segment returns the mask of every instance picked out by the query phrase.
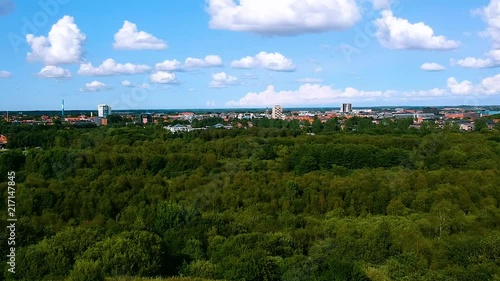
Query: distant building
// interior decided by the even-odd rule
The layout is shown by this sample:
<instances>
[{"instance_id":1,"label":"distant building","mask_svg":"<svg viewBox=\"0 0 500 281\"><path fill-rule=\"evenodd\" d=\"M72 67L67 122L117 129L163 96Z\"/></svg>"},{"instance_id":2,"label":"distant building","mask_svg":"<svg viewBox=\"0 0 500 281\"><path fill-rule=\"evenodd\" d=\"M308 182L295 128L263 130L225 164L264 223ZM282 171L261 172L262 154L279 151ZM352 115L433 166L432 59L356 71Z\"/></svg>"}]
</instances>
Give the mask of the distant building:
<instances>
[{"instance_id":1,"label":"distant building","mask_svg":"<svg viewBox=\"0 0 500 281\"><path fill-rule=\"evenodd\" d=\"M105 104L101 104L99 105L98 106L98 117L105 118L112 114L111 106Z\"/></svg>"},{"instance_id":2,"label":"distant building","mask_svg":"<svg viewBox=\"0 0 500 281\"><path fill-rule=\"evenodd\" d=\"M219 123L219 124L214 125L213 128L220 129L231 129L234 127L231 125L224 125Z\"/></svg>"},{"instance_id":3,"label":"distant building","mask_svg":"<svg viewBox=\"0 0 500 281\"><path fill-rule=\"evenodd\" d=\"M250 120L255 118L255 114L253 113L241 113L237 115L237 118L241 120L244 119Z\"/></svg>"},{"instance_id":4,"label":"distant building","mask_svg":"<svg viewBox=\"0 0 500 281\"><path fill-rule=\"evenodd\" d=\"M176 124L178 125L170 126L165 126L164 129L166 129L172 132L172 133L183 132L190 132L194 130L191 125L187 125Z\"/></svg>"},{"instance_id":5,"label":"distant building","mask_svg":"<svg viewBox=\"0 0 500 281\"><path fill-rule=\"evenodd\" d=\"M435 107L425 107L427 108L423 108L423 113L431 113L435 115L439 115L439 109Z\"/></svg>"},{"instance_id":6,"label":"distant building","mask_svg":"<svg viewBox=\"0 0 500 281\"><path fill-rule=\"evenodd\" d=\"M275 105L272 110L272 119L284 119L283 108L281 105Z\"/></svg>"},{"instance_id":7,"label":"distant building","mask_svg":"<svg viewBox=\"0 0 500 281\"><path fill-rule=\"evenodd\" d=\"M186 120L190 120L194 119L195 115L195 113L193 112L183 112L179 114L178 118L181 119Z\"/></svg>"},{"instance_id":8,"label":"distant building","mask_svg":"<svg viewBox=\"0 0 500 281\"><path fill-rule=\"evenodd\" d=\"M107 126L107 119L100 117L92 117L91 120L98 126Z\"/></svg>"},{"instance_id":9,"label":"distant building","mask_svg":"<svg viewBox=\"0 0 500 281\"><path fill-rule=\"evenodd\" d=\"M345 103L341 104L340 112L343 113L351 113L352 111L352 104L348 103Z\"/></svg>"},{"instance_id":10,"label":"distant building","mask_svg":"<svg viewBox=\"0 0 500 281\"><path fill-rule=\"evenodd\" d=\"M0 135L0 149L6 148L5 147L8 141L7 137L3 135Z\"/></svg>"},{"instance_id":11,"label":"distant building","mask_svg":"<svg viewBox=\"0 0 500 281\"><path fill-rule=\"evenodd\" d=\"M144 124L152 124L154 122L152 114L142 114L141 117L141 123Z\"/></svg>"}]
</instances>

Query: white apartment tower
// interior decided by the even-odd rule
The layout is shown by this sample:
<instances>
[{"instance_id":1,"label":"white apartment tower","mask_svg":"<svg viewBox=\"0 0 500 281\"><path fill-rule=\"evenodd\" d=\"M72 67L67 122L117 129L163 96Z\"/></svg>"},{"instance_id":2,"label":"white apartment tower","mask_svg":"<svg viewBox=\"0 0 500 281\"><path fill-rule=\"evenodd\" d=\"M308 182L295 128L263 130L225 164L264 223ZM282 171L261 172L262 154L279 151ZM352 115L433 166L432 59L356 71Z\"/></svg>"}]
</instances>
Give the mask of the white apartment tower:
<instances>
[{"instance_id":1,"label":"white apartment tower","mask_svg":"<svg viewBox=\"0 0 500 281\"><path fill-rule=\"evenodd\" d=\"M284 119L283 109L281 105L275 105L272 110L272 119Z\"/></svg>"},{"instance_id":2,"label":"white apartment tower","mask_svg":"<svg viewBox=\"0 0 500 281\"><path fill-rule=\"evenodd\" d=\"M105 118L112 114L111 106L105 104L101 104L99 105L98 106L98 117Z\"/></svg>"},{"instance_id":3,"label":"white apartment tower","mask_svg":"<svg viewBox=\"0 0 500 281\"><path fill-rule=\"evenodd\" d=\"M351 113L352 111L352 104L348 103L344 103L341 105L340 112L343 113Z\"/></svg>"}]
</instances>

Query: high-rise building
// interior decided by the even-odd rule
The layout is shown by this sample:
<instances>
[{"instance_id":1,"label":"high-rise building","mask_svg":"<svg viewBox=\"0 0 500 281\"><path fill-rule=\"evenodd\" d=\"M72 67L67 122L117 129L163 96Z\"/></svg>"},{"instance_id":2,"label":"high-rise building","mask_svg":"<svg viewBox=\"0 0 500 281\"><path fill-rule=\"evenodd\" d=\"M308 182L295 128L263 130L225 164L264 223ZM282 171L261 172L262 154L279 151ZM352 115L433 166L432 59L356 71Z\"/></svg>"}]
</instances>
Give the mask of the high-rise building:
<instances>
[{"instance_id":1,"label":"high-rise building","mask_svg":"<svg viewBox=\"0 0 500 281\"><path fill-rule=\"evenodd\" d=\"M272 110L272 119L284 119L283 109L281 105L275 105Z\"/></svg>"},{"instance_id":2,"label":"high-rise building","mask_svg":"<svg viewBox=\"0 0 500 281\"><path fill-rule=\"evenodd\" d=\"M343 113L351 113L352 111L352 104L348 103L344 103L341 105L340 112Z\"/></svg>"},{"instance_id":3,"label":"high-rise building","mask_svg":"<svg viewBox=\"0 0 500 281\"><path fill-rule=\"evenodd\" d=\"M112 111L110 106L105 104L102 104L98 105L98 117L105 118L112 114Z\"/></svg>"}]
</instances>

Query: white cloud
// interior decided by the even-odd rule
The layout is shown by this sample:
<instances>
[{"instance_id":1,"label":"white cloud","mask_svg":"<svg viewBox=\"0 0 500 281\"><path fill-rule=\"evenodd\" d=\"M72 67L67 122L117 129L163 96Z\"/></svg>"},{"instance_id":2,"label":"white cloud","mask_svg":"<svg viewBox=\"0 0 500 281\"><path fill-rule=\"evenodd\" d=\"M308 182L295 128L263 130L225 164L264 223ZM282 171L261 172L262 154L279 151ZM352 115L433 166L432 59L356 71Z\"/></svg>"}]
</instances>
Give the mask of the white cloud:
<instances>
[{"instance_id":1,"label":"white cloud","mask_svg":"<svg viewBox=\"0 0 500 281\"><path fill-rule=\"evenodd\" d=\"M0 78L8 78L12 77L12 73L8 71L2 70L0 70Z\"/></svg>"},{"instance_id":2,"label":"white cloud","mask_svg":"<svg viewBox=\"0 0 500 281\"><path fill-rule=\"evenodd\" d=\"M481 58L468 57L457 61L456 63L460 66L464 68L487 68L494 67L498 64L495 62L490 58L481 59Z\"/></svg>"},{"instance_id":3,"label":"white cloud","mask_svg":"<svg viewBox=\"0 0 500 281\"><path fill-rule=\"evenodd\" d=\"M27 43L31 46L32 51L28 53L27 57L29 61L40 61L47 65L54 65L75 63L79 63L81 59L83 51L83 46L87 37L82 33L74 22L74 18L70 16L65 16L53 25L47 37L43 36L36 37L31 34L26 35Z\"/></svg>"},{"instance_id":4,"label":"white cloud","mask_svg":"<svg viewBox=\"0 0 500 281\"><path fill-rule=\"evenodd\" d=\"M192 69L201 68L219 67L223 66L223 62L220 56L214 55L209 55L204 58L194 58L190 57L186 58L184 64L177 60L166 60L155 65L155 69L158 71L165 71L169 72L178 71L187 71Z\"/></svg>"},{"instance_id":5,"label":"white cloud","mask_svg":"<svg viewBox=\"0 0 500 281\"><path fill-rule=\"evenodd\" d=\"M340 100L362 98L366 99L369 98L380 98L389 97L390 92L374 91L362 91L352 88L347 88L343 90L334 89L329 86L324 86L317 84L303 84L298 90L292 91L282 91L276 92L274 86L269 85L267 89L259 93L249 93L237 101L232 101L227 103L228 106L268 106L272 104L291 105L310 105L331 104L340 102Z\"/></svg>"},{"instance_id":6,"label":"white cloud","mask_svg":"<svg viewBox=\"0 0 500 281\"><path fill-rule=\"evenodd\" d=\"M460 44L458 41L450 40L443 36L435 36L432 28L421 22L413 24L405 19L394 17L392 12L388 10L382 11L382 18L376 19L374 22L378 29L375 35L382 47L392 49L404 49L437 50L449 50L458 48Z\"/></svg>"},{"instance_id":7,"label":"white cloud","mask_svg":"<svg viewBox=\"0 0 500 281\"><path fill-rule=\"evenodd\" d=\"M128 21L125 21L122 28L114 35L115 41L113 45L114 49L131 50L162 50L168 47L164 41L157 38L150 34L143 31L138 31L137 25Z\"/></svg>"},{"instance_id":8,"label":"white cloud","mask_svg":"<svg viewBox=\"0 0 500 281\"><path fill-rule=\"evenodd\" d=\"M57 66L45 66L37 75L40 77L46 78L50 78L67 79L72 77L70 76L72 76L70 71Z\"/></svg>"},{"instance_id":9,"label":"white cloud","mask_svg":"<svg viewBox=\"0 0 500 281\"><path fill-rule=\"evenodd\" d=\"M141 84L135 84L127 80L125 80L121 82L121 85L125 87L134 88L140 88L145 89L149 88L149 84L145 83Z\"/></svg>"},{"instance_id":10,"label":"white cloud","mask_svg":"<svg viewBox=\"0 0 500 281\"><path fill-rule=\"evenodd\" d=\"M481 16L487 25L487 29L481 34L491 39L493 44L494 49L500 48L500 0L491 0L488 6L479 9L475 11L475 13L481 15Z\"/></svg>"},{"instance_id":11,"label":"white cloud","mask_svg":"<svg viewBox=\"0 0 500 281\"><path fill-rule=\"evenodd\" d=\"M242 0L238 1L230 0L207 0L208 3L207 10L211 17L209 25L211 29L219 29L235 31L242 31L253 32L265 35L289 35L313 32L321 32L335 30L344 30L351 27L361 19L361 14L355 0L282 0L278 1L260 0Z\"/></svg>"},{"instance_id":12,"label":"white cloud","mask_svg":"<svg viewBox=\"0 0 500 281\"><path fill-rule=\"evenodd\" d=\"M323 72L323 68L319 67L317 67L313 69L314 74L315 73L319 73Z\"/></svg>"},{"instance_id":13,"label":"white cloud","mask_svg":"<svg viewBox=\"0 0 500 281\"><path fill-rule=\"evenodd\" d=\"M393 1L394 0L371 0L372 4L374 9L378 10L385 9L389 9Z\"/></svg>"},{"instance_id":14,"label":"white cloud","mask_svg":"<svg viewBox=\"0 0 500 281\"><path fill-rule=\"evenodd\" d=\"M298 82L305 83L321 83L322 81L321 79L315 78L301 78L303 79L299 79Z\"/></svg>"},{"instance_id":15,"label":"white cloud","mask_svg":"<svg viewBox=\"0 0 500 281\"><path fill-rule=\"evenodd\" d=\"M216 102L213 100L210 100L206 101L206 106L209 107L214 107L216 106Z\"/></svg>"},{"instance_id":16,"label":"white cloud","mask_svg":"<svg viewBox=\"0 0 500 281\"><path fill-rule=\"evenodd\" d=\"M296 68L292 60L279 53L273 53L261 52L253 57L248 56L240 59L241 60L236 60L231 63L231 67L236 68L247 69L260 67L268 70L275 71L294 71Z\"/></svg>"},{"instance_id":17,"label":"white cloud","mask_svg":"<svg viewBox=\"0 0 500 281\"><path fill-rule=\"evenodd\" d=\"M202 59L189 57L185 60L185 67L188 68L201 68L216 67L223 66L222 58L216 55L209 55Z\"/></svg>"},{"instance_id":18,"label":"white cloud","mask_svg":"<svg viewBox=\"0 0 500 281\"><path fill-rule=\"evenodd\" d=\"M448 87L453 94L460 95L477 95L481 94L490 95L496 95L500 94L500 74L489 77L484 78L479 84L475 85L470 81L466 80L459 82L454 77L450 77L447 82Z\"/></svg>"},{"instance_id":19,"label":"white cloud","mask_svg":"<svg viewBox=\"0 0 500 281\"><path fill-rule=\"evenodd\" d=\"M220 72L212 75L212 81L209 83L209 87L214 88L222 88L226 87L230 85L234 85L238 84L238 78L228 75L224 72Z\"/></svg>"},{"instance_id":20,"label":"white cloud","mask_svg":"<svg viewBox=\"0 0 500 281\"><path fill-rule=\"evenodd\" d=\"M435 97L440 97L444 96L448 94L447 90L445 89L434 88L434 89L429 90L409 91L401 93L398 93L400 96L405 98L412 99L430 98Z\"/></svg>"},{"instance_id":21,"label":"white cloud","mask_svg":"<svg viewBox=\"0 0 500 281\"><path fill-rule=\"evenodd\" d=\"M110 87L103 83L98 81L92 81L94 82L86 83L84 87L80 89L80 91L85 92L98 92L111 89Z\"/></svg>"},{"instance_id":22,"label":"white cloud","mask_svg":"<svg viewBox=\"0 0 500 281\"><path fill-rule=\"evenodd\" d=\"M176 60L165 60L165 61L158 63L155 65L155 69L159 71L170 71L168 72L183 70L184 67L182 63Z\"/></svg>"},{"instance_id":23,"label":"white cloud","mask_svg":"<svg viewBox=\"0 0 500 281\"><path fill-rule=\"evenodd\" d=\"M425 71L442 71L446 69L447 68L439 64L435 63L423 63L420 68Z\"/></svg>"},{"instance_id":24,"label":"white cloud","mask_svg":"<svg viewBox=\"0 0 500 281\"><path fill-rule=\"evenodd\" d=\"M113 59L106 59L99 67L95 67L90 63L81 64L79 69L78 74L82 75L93 76L105 76L118 75L125 74L123 75L139 74L148 72L152 69L146 65L137 65L129 63L123 64L116 63Z\"/></svg>"},{"instance_id":25,"label":"white cloud","mask_svg":"<svg viewBox=\"0 0 500 281\"><path fill-rule=\"evenodd\" d=\"M479 87L481 87L482 91L487 94L490 95L500 94L500 74L497 74L497 75L483 79Z\"/></svg>"},{"instance_id":26,"label":"white cloud","mask_svg":"<svg viewBox=\"0 0 500 281\"><path fill-rule=\"evenodd\" d=\"M335 89L330 86L326 86L318 84L303 84L296 90L290 90L276 91L274 86L270 85L267 89L261 92L250 92L238 100L227 102L227 106L245 107L258 106L269 106L275 104L279 104L289 106L301 106L310 105L312 106L337 104L341 102L352 101L371 101L375 102L383 100L390 101L427 100L434 98L443 97L471 95L500 95L500 74L494 76L485 78L475 86L471 81L465 80L459 83L454 77L450 77L447 81L447 88L436 88L428 90L400 91L391 90L383 91L364 91L349 87L345 89Z\"/></svg>"},{"instance_id":27,"label":"white cloud","mask_svg":"<svg viewBox=\"0 0 500 281\"><path fill-rule=\"evenodd\" d=\"M485 54L485 58L466 57L468 58L462 59L457 61L456 64L464 68L476 68L474 69L488 68L499 67L500 65L500 50L493 50Z\"/></svg>"},{"instance_id":28,"label":"white cloud","mask_svg":"<svg viewBox=\"0 0 500 281\"><path fill-rule=\"evenodd\" d=\"M165 84L173 84L177 83L176 77L175 74L167 72L159 71L155 73L154 73L150 76L150 80L152 83Z\"/></svg>"}]
</instances>

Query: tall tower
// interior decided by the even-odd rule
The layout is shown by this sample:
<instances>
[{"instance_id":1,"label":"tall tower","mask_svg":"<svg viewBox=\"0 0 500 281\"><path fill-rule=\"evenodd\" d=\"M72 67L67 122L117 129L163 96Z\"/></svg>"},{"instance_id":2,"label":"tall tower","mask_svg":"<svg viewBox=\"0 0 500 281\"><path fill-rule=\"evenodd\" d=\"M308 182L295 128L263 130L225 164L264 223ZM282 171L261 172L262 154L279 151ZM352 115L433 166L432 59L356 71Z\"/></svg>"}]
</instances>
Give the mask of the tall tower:
<instances>
[{"instance_id":1,"label":"tall tower","mask_svg":"<svg viewBox=\"0 0 500 281\"><path fill-rule=\"evenodd\" d=\"M98 117L105 118L112 114L111 106L105 104L101 104L99 105L98 106Z\"/></svg>"},{"instance_id":2,"label":"tall tower","mask_svg":"<svg viewBox=\"0 0 500 281\"><path fill-rule=\"evenodd\" d=\"M340 109L341 113L351 113L352 111L352 104L348 103L343 103L342 105L341 103L341 107Z\"/></svg>"},{"instance_id":3,"label":"tall tower","mask_svg":"<svg viewBox=\"0 0 500 281\"><path fill-rule=\"evenodd\" d=\"M272 119L284 119L283 109L281 105L275 105L272 110Z\"/></svg>"},{"instance_id":4,"label":"tall tower","mask_svg":"<svg viewBox=\"0 0 500 281\"><path fill-rule=\"evenodd\" d=\"M64 118L65 113L64 112L64 99L62 99L62 117Z\"/></svg>"}]
</instances>

